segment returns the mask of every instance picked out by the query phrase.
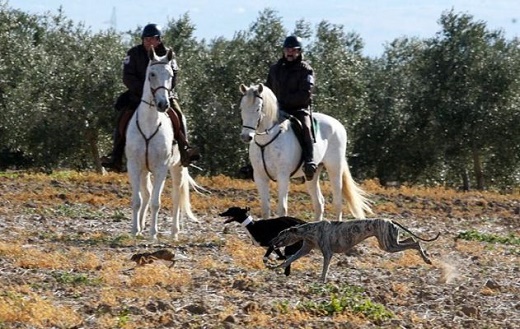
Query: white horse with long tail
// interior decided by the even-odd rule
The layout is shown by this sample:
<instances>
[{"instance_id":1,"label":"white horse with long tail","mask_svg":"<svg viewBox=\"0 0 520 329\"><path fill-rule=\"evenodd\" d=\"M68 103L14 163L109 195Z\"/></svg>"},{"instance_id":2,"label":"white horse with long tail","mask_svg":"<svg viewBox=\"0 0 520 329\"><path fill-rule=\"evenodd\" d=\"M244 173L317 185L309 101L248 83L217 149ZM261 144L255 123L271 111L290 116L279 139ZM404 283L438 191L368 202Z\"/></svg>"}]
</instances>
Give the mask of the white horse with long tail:
<instances>
[{"instance_id":1,"label":"white horse with long tail","mask_svg":"<svg viewBox=\"0 0 520 329\"><path fill-rule=\"evenodd\" d=\"M145 225L148 209L151 209L151 218L150 235L153 240L157 240L158 228L157 220L161 202L161 196L166 178L169 170L172 180L172 192L173 206L172 210L173 222L171 233L172 239L178 239L180 224L183 215L187 215L190 219L197 220L191 210L189 195L189 189L192 184L196 185L190 176L187 168L181 165L178 147L174 142L174 135L173 126L166 112L170 106L169 101L172 85L173 72L171 65L173 58L173 53L170 49L165 56L158 57L152 49L149 53L149 62L144 83L142 100L130 121L126 133L126 144L125 149L128 173L132 189L132 235L141 235Z\"/></svg>"},{"instance_id":2,"label":"white horse with long tail","mask_svg":"<svg viewBox=\"0 0 520 329\"><path fill-rule=\"evenodd\" d=\"M270 218L269 181L274 180L278 185L278 201L277 216L287 216L289 182L291 177L300 177L304 175L302 169L302 149L293 128L290 120L279 111L276 97L272 91L263 84L247 87L241 83L240 90L243 95L240 104L242 123L241 139L249 144L249 156L254 173L254 180L260 195L262 217ZM332 186L334 211L336 220L342 220L342 207L344 196L350 211L355 218L365 218L365 212L371 213L370 203L365 192L353 181L346 159L347 134L343 125L337 120L327 115L320 113L312 113L315 128L314 161L319 165L317 171L312 180L305 182L312 201L314 212L314 220L318 221L323 219L324 207L324 198L319 187L319 179L322 168L326 169Z\"/></svg>"}]
</instances>

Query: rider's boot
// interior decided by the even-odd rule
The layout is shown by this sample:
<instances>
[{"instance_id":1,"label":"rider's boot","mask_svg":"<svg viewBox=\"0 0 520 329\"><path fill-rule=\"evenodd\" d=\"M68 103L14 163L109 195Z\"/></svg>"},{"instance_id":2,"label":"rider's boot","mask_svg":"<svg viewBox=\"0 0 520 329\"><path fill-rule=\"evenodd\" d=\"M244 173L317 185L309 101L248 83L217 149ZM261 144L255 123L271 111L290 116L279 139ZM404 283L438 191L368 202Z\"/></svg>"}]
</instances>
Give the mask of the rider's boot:
<instances>
[{"instance_id":1,"label":"rider's boot","mask_svg":"<svg viewBox=\"0 0 520 329\"><path fill-rule=\"evenodd\" d=\"M110 171L118 172L122 172L122 156L124 152L124 145L125 147L124 139L119 132L114 132L114 140L112 152L108 155L101 157L101 165L106 169Z\"/></svg>"},{"instance_id":2,"label":"rider's boot","mask_svg":"<svg viewBox=\"0 0 520 329\"><path fill-rule=\"evenodd\" d=\"M121 110L119 115L117 119L116 128L114 132L114 140L112 152L108 155L101 158L101 165L108 170L116 172L123 172L123 159L125 144L125 137L126 127L134 111L126 110Z\"/></svg>"},{"instance_id":3,"label":"rider's boot","mask_svg":"<svg viewBox=\"0 0 520 329\"><path fill-rule=\"evenodd\" d=\"M313 159L313 139L311 133L310 127L304 124L302 125L303 131L303 147L302 151L303 155L303 169L305 177L308 181L312 180L317 169L317 166Z\"/></svg>"},{"instance_id":4,"label":"rider's boot","mask_svg":"<svg viewBox=\"0 0 520 329\"><path fill-rule=\"evenodd\" d=\"M176 141L177 141L181 158L181 162L182 166L187 167L191 164L192 161L196 161L200 159L200 155L199 151L195 148L190 146L187 140L186 135L186 128L184 124L184 120L182 118L182 113L178 104L175 100L173 100L171 109L167 111L172 123L174 130L174 136Z\"/></svg>"}]
</instances>

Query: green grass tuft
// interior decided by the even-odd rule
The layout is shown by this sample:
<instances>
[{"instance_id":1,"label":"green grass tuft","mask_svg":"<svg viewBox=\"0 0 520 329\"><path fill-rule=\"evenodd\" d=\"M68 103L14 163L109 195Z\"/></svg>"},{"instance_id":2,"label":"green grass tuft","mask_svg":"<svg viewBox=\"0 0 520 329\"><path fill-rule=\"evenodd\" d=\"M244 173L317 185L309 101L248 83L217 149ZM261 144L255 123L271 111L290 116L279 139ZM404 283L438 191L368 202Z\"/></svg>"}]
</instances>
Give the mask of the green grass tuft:
<instances>
[{"instance_id":1,"label":"green grass tuft","mask_svg":"<svg viewBox=\"0 0 520 329\"><path fill-rule=\"evenodd\" d=\"M457 235L457 239L460 239L472 241L479 241L491 243L497 243L509 245L520 245L520 237L516 236L512 233L506 236L501 236L493 234L482 233L474 230L470 230L468 231L461 232Z\"/></svg>"},{"instance_id":2,"label":"green grass tuft","mask_svg":"<svg viewBox=\"0 0 520 329\"><path fill-rule=\"evenodd\" d=\"M346 312L361 314L374 323L379 324L396 316L393 313L385 308L382 304L376 303L372 301L364 295L364 290L359 287L346 285L338 286L330 284L324 285L314 285L310 286L306 299L301 301L297 304L296 309L302 312L306 312L318 316L332 316L335 314L340 314ZM275 307L283 313L288 313L289 309L288 302L282 300Z\"/></svg>"}]
</instances>

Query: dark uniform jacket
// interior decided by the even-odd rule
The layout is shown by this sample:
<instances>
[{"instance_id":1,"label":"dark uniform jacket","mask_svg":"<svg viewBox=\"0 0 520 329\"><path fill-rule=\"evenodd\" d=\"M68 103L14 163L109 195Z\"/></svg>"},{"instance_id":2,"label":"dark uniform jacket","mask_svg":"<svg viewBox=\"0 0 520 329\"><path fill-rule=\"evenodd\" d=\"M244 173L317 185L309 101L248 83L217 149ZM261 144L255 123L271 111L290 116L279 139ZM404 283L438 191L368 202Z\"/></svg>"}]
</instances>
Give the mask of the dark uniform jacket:
<instances>
[{"instance_id":1,"label":"dark uniform jacket","mask_svg":"<svg viewBox=\"0 0 520 329\"><path fill-rule=\"evenodd\" d=\"M123 63L123 82L128 89L120 98L118 101L120 107L130 106L130 107L135 109L141 100L144 84L146 77L146 72L149 61L148 54L144 46L140 44L129 49ZM175 58L172 61L172 67L174 74L172 82L172 89L175 87L178 68ZM167 52L167 48L162 43L154 50L158 56L164 56ZM116 104L116 108L118 108L118 104Z\"/></svg>"},{"instance_id":2,"label":"dark uniform jacket","mask_svg":"<svg viewBox=\"0 0 520 329\"><path fill-rule=\"evenodd\" d=\"M312 91L314 84L313 69L307 62L303 61L301 55L299 58L289 63L284 57L270 67L266 83L265 85L273 91L277 98L281 110L291 114L299 110L309 110L311 103Z\"/></svg>"}]
</instances>

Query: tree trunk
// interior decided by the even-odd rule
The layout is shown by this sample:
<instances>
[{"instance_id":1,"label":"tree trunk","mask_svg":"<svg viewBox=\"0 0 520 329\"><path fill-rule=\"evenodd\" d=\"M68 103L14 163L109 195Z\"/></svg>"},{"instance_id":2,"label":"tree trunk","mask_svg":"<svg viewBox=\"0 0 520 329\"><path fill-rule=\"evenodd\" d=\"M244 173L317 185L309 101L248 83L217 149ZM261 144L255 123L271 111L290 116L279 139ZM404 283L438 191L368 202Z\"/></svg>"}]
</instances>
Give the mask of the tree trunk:
<instances>
[{"instance_id":1,"label":"tree trunk","mask_svg":"<svg viewBox=\"0 0 520 329\"><path fill-rule=\"evenodd\" d=\"M462 190L466 192L470 190L470 180L469 176L468 171L467 169L464 169L462 173Z\"/></svg>"},{"instance_id":2,"label":"tree trunk","mask_svg":"<svg viewBox=\"0 0 520 329\"><path fill-rule=\"evenodd\" d=\"M473 161L474 171L476 182L476 186L478 190L484 190L484 176L481 163L480 154L477 148L475 147L474 146L472 151L473 157Z\"/></svg>"},{"instance_id":3,"label":"tree trunk","mask_svg":"<svg viewBox=\"0 0 520 329\"><path fill-rule=\"evenodd\" d=\"M92 156L95 164L96 172L100 174L105 174L106 172L102 166L101 163L98 145L98 136L97 131L91 128L87 128L86 134L87 144L89 148L90 153Z\"/></svg>"}]
</instances>

